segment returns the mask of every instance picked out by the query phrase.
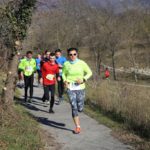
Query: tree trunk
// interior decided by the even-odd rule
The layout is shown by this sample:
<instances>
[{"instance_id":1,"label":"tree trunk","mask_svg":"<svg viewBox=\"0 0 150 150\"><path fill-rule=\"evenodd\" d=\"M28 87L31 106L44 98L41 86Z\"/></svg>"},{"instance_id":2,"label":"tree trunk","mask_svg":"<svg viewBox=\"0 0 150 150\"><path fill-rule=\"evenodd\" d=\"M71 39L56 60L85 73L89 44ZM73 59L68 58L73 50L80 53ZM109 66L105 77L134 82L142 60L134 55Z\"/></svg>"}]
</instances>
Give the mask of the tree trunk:
<instances>
[{"instance_id":1,"label":"tree trunk","mask_svg":"<svg viewBox=\"0 0 150 150\"><path fill-rule=\"evenodd\" d=\"M102 53L98 52L98 74L99 76L101 72L100 71L101 63L102 61L101 54Z\"/></svg>"},{"instance_id":2,"label":"tree trunk","mask_svg":"<svg viewBox=\"0 0 150 150\"><path fill-rule=\"evenodd\" d=\"M12 106L14 98L14 92L16 83L17 71L18 58L17 55L14 55L10 61L8 70L7 77L5 84L5 88L4 86L1 99L1 103L4 110L12 111Z\"/></svg>"},{"instance_id":3,"label":"tree trunk","mask_svg":"<svg viewBox=\"0 0 150 150\"><path fill-rule=\"evenodd\" d=\"M4 48L3 51L2 56L2 60L1 64L0 69L6 71L8 67L8 49Z\"/></svg>"},{"instance_id":4,"label":"tree trunk","mask_svg":"<svg viewBox=\"0 0 150 150\"><path fill-rule=\"evenodd\" d=\"M112 62L113 72L113 76L114 80L117 80L116 76L115 65L114 54L114 50L112 50Z\"/></svg>"},{"instance_id":5,"label":"tree trunk","mask_svg":"<svg viewBox=\"0 0 150 150\"><path fill-rule=\"evenodd\" d=\"M131 45L130 48L130 52L131 62L134 69L133 73L134 75L134 79L136 83L138 80L136 70L135 60L133 56L133 50Z\"/></svg>"}]
</instances>

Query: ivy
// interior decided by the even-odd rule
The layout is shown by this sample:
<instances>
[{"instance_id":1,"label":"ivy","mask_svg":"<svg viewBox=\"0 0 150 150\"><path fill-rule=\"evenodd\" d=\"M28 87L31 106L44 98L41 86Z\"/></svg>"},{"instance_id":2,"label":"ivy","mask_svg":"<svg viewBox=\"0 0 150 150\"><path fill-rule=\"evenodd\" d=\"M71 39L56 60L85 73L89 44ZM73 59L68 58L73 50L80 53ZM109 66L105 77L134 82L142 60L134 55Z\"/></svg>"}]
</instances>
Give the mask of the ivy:
<instances>
[{"instance_id":1,"label":"ivy","mask_svg":"<svg viewBox=\"0 0 150 150\"><path fill-rule=\"evenodd\" d=\"M10 1L4 6L6 7L0 8L0 38L2 39L1 44L2 44L12 49L12 53L14 51L13 49L14 45L14 41L18 40L22 41L25 38L27 29L29 24L31 23L31 20L32 12L35 7L36 0L12 0L14 1Z\"/></svg>"}]
</instances>

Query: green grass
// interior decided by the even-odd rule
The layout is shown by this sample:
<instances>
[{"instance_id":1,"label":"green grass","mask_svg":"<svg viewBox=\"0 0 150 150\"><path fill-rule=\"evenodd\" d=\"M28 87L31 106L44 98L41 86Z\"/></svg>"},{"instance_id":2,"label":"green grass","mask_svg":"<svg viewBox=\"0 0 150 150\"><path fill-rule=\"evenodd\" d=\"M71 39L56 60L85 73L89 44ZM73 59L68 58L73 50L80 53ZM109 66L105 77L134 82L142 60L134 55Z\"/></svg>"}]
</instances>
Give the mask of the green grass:
<instances>
[{"instance_id":1,"label":"green grass","mask_svg":"<svg viewBox=\"0 0 150 150\"><path fill-rule=\"evenodd\" d=\"M114 129L118 128L122 128L124 126L122 124L112 120L112 119L101 113L99 109L95 107L91 106L88 104L86 104L85 107L84 112L89 116L93 118L99 122L101 124L103 124L110 128Z\"/></svg>"},{"instance_id":2,"label":"green grass","mask_svg":"<svg viewBox=\"0 0 150 150\"><path fill-rule=\"evenodd\" d=\"M5 111L3 115L4 120L0 126L0 150L42 150L44 149L44 145L43 140L42 141L40 130L37 121L26 111L24 107L18 104L14 104L12 107L13 107L13 112L10 114L8 114L10 113ZM2 88L4 85L4 81L6 77L6 73L5 75L2 71L1 73L0 82L0 93L2 92ZM15 92L15 96L18 97L20 94L19 90L16 90Z\"/></svg>"},{"instance_id":3,"label":"green grass","mask_svg":"<svg viewBox=\"0 0 150 150\"><path fill-rule=\"evenodd\" d=\"M9 113L5 112L4 111L3 117L5 118L2 124L0 124L0 150L40 150L45 149L42 147L44 147L41 141L40 133L39 129L38 124L28 113L24 108L24 107L20 105L15 104L12 106L14 110L13 114L10 115ZM2 72L0 72L1 73L0 80L0 94L2 91L2 89L4 85L4 81L6 78L6 74ZM17 91L16 89L15 96L21 95L20 94L18 90Z\"/></svg>"},{"instance_id":4,"label":"green grass","mask_svg":"<svg viewBox=\"0 0 150 150\"><path fill-rule=\"evenodd\" d=\"M1 126L0 131L0 149L15 150L33 150L42 149L43 145L41 141L39 132L38 123L31 117L29 115L24 109L22 106L18 105L14 106L15 111L18 116L16 120L10 121L12 123L7 124L6 122L5 125Z\"/></svg>"}]
</instances>

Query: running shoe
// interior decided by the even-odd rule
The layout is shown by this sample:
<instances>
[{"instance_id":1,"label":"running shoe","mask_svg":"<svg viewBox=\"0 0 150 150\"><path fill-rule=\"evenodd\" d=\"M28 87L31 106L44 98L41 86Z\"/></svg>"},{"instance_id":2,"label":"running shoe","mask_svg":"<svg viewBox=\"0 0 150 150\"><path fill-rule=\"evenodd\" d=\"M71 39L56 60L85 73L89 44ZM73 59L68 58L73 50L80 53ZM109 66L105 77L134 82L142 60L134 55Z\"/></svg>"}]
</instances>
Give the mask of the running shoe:
<instances>
[{"instance_id":1,"label":"running shoe","mask_svg":"<svg viewBox=\"0 0 150 150\"><path fill-rule=\"evenodd\" d=\"M49 113L56 113L51 109L49 109Z\"/></svg>"},{"instance_id":2,"label":"running shoe","mask_svg":"<svg viewBox=\"0 0 150 150\"><path fill-rule=\"evenodd\" d=\"M81 132L81 128L80 127L76 127L74 131L72 132L75 134L79 134Z\"/></svg>"},{"instance_id":3,"label":"running shoe","mask_svg":"<svg viewBox=\"0 0 150 150\"><path fill-rule=\"evenodd\" d=\"M32 103L32 99L31 98L27 100L29 101L27 102Z\"/></svg>"},{"instance_id":4,"label":"running shoe","mask_svg":"<svg viewBox=\"0 0 150 150\"><path fill-rule=\"evenodd\" d=\"M49 100L45 100L47 101L45 102L47 105L51 103L50 102Z\"/></svg>"}]
</instances>

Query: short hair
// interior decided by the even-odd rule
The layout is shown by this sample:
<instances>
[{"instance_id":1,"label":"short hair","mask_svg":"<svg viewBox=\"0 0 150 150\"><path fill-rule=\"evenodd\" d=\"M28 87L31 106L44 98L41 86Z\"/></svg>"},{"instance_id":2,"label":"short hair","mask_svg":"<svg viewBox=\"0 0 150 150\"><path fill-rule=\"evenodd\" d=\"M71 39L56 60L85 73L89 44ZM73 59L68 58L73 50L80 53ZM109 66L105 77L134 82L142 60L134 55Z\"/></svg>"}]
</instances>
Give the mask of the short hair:
<instances>
[{"instance_id":1,"label":"short hair","mask_svg":"<svg viewBox=\"0 0 150 150\"><path fill-rule=\"evenodd\" d=\"M74 47L67 49L67 53L69 54L70 52L75 50L78 54L78 49L76 48L72 48Z\"/></svg>"},{"instance_id":2,"label":"short hair","mask_svg":"<svg viewBox=\"0 0 150 150\"><path fill-rule=\"evenodd\" d=\"M29 55L27 54L32 54L32 51L27 51L26 54Z\"/></svg>"},{"instance_id":3,"label":"short hair","mask_svg":"<svg viewBox=\"0 0 150 150\"><path fill-rule=\"evenodd\" d=\"M48 51L44 54L48 55L46 54L50 55L50 53L52 52Z\"/></svg>"},{"instance_id":4,"label":"short hair","mask_svg":"<svg viewBox=\"0 0 150 150\"><path fill-rule=\"evenodd\" d=\"M55 53L60 52L61 54L62 50L61 49L57 49L56 48Z\"/></svg>"},{"instance_id":5,"label":"short hair","mask_svg":"<svg viewBox=\"0 0 150 150\"><path fill-rule=\"evenodd\" d=\"M55 56L55 54L56 53L52 52L51 51L50 56L54 57L52 56Z\"/></svg>"}]
</instances>

